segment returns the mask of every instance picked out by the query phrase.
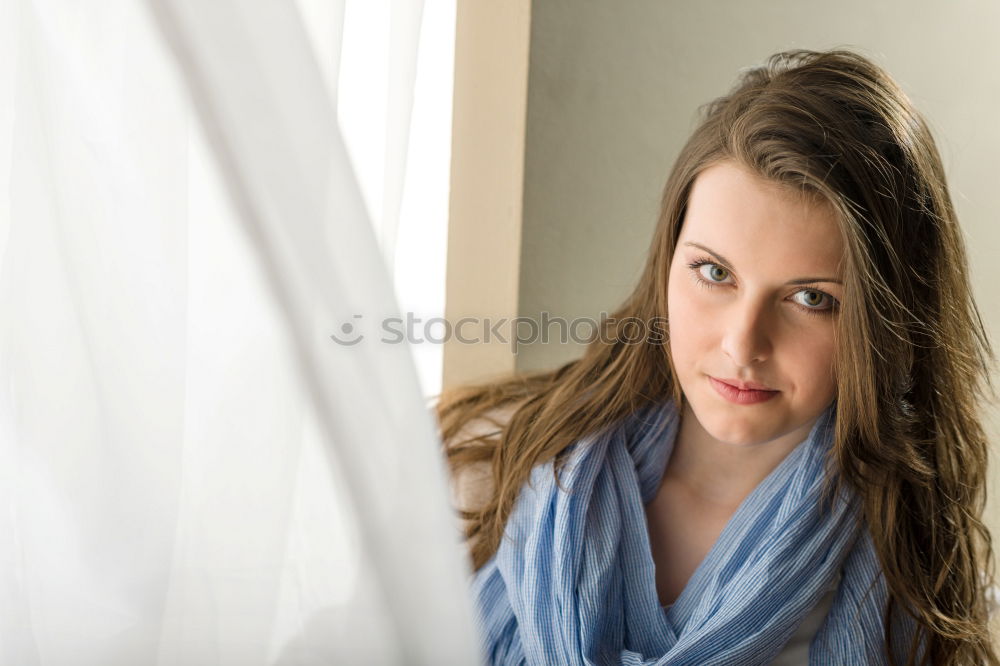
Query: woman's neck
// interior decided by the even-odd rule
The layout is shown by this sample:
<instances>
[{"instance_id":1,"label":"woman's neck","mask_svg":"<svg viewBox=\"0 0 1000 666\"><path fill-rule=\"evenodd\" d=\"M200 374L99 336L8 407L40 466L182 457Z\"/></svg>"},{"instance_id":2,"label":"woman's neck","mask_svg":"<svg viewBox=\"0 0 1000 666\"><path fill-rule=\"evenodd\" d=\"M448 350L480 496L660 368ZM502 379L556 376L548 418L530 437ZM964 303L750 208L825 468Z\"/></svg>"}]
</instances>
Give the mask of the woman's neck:
<instances>
[{"instance_id":1,"label":"woman's neck","mask_svg":"<svg viewBox=\"0 0 1000 666\"><path fill-rule=\"evenodd\" d=\"M680 424L672 452L665 471L663 481L681 485L696 498L712 505L734 510L751 491L801 442L808 436L814 423L808 423L773 440L751 445L735 445L718 440L705 430L685 400L683 404Z\"/></svg>"}]
</instances>

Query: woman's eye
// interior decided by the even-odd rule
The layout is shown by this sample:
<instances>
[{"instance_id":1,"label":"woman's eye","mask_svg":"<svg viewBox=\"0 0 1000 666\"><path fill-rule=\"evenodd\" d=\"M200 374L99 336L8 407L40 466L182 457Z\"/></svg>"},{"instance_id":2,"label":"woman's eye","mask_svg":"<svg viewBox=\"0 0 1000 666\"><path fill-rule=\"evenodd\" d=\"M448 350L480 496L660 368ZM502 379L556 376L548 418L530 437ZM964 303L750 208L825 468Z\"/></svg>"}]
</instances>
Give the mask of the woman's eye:
<instances>
[{"instance_id":1,"label":"woman's eye","mask_svg":"<svg viewBox=\"0 0 1000 666\"><path fill-rule=\"evenodd\" d=\"M835 309L835 300L829 295L821 291L815 290L799 290L793 298L801 305L808 309L820 311ZM828 303L827 307L823 307L824 303ZM794 298L801 296L801 298Z\"/></svg>"},{"instance_id":2,"label":"woman's eye","mask_svg":"<svg viewBox=\"0 0 1000 666\"><path fill-rule=\"evenodd\" d=\"M704 263L698 269L700 274L708 280L712 282L723 282L729 275L729 271L716 264L708 263Z\"/></svg>"}]
</instances>

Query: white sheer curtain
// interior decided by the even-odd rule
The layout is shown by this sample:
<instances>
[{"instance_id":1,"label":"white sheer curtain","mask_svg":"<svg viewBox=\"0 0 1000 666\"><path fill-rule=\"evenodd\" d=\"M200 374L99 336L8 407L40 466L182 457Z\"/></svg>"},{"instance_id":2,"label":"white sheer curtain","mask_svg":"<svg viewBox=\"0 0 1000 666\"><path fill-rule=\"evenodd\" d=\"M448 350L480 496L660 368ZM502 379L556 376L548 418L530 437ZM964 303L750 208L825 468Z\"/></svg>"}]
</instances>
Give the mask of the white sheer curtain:
<instances>
[{"instance_id":1,"label":"white sheer curtain","mask_svg":"<svg viewBox=\"0 0 1000 666\"><path fill-rule=\"evenodd\" d=\"M338 125L329 86L295 4L228 0L109 0L96 5L65 0L4 0L0 13L0 534L0 664L186 664L476 663L477 658L459 539L447 506L445 473L407 346L377 343L376 323L399 310ZM396 62L413 57L421 17L417 0L391 5ZM386 169L397 170L405 157L406 123L400 119L387 134ZM395 66L391 98L406 100L414 71ZM361 344L336 345L329 336L353 319Z\"/></svg>"}]
</instances>

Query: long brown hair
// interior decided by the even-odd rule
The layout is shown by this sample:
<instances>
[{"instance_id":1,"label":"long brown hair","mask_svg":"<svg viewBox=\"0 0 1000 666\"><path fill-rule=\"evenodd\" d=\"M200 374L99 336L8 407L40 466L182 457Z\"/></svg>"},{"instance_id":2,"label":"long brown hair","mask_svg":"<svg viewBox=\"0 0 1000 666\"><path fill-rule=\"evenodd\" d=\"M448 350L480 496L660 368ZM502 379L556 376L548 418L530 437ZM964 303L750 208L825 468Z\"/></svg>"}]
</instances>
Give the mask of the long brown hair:
<instances>
[{"instance_id":1,"label":"long brown hair","mask_svg":"<svg viewBox=\"0 0 1000 666\"><path fill-rule=\"evenodd\" d=\"M980 402L995 397L990 374L995 357L970 290L964 242L947 188L941 159L927 124L892 78L869 59L845 49L823 51L795 50L775 54L763 65L745 70L730 93L704 106L701 121L677 158L663 190L660 216L643 272L633 292L588 345L582 357L558 368L445 391L435 406L452 472L475 463L489 464L490 494L482 509L465 513L472 565L478 569L495 553L518 493L535 465L554 460L559 470L565 449L584 435L605 428L638 409L672 395L679 406L683 399L670 359L669 340L635 345L620 328L632 316L646 322L666 315L667 276L692 184L699 173L719 160L733 160L769 180L830 202L837 212L845 244L844 296L837 322L837 421L831 459L841 482L857 495L891 593L884 624L887 645L891 645L892 614L907 608L919 626L909 662L915 664L916 640L925 642L924 664L999 664L988 634L987 588L994 580L992 541L983 520L988 444L980 418ZM467 424L505 406L514 414L490 434L455 442Z\"/></svg>"}]
</instances>

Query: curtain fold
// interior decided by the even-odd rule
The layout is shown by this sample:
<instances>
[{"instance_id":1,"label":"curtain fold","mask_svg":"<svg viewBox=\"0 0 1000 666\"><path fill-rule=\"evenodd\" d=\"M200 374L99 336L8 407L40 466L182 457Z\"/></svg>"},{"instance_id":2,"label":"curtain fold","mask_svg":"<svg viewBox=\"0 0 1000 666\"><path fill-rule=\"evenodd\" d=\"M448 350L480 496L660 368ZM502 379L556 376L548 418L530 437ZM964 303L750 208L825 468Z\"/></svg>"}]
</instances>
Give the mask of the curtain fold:
<instances>
[{"instance_id":1,"label":"curtain fold","mask_svg":"<svg viewBox=\"0 0 1000 666\"><path fill-rule=\"evenodd\" d=\"M325 80L294 4L151 0L145 7L121 0L90 8L57 0L7 1L0 11L14 26L9 60L0 65L0 175L9 169L9 187L0 192L0 480L0 662L23 664L178 664L475 663L477 657L459 537L448 508L444 467L407 346L378 343L378 323L399 311L340 133ZM420 11L396 15L404 43L417 43ZM359 344L336 344L349 324ZM394 87L412 88L412 71L393 80ZM396 150L386 166L396 169L406 150Z\"/></svg>"}]
</instances>

